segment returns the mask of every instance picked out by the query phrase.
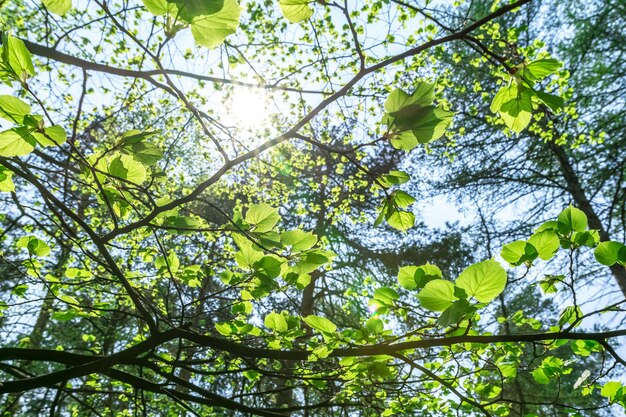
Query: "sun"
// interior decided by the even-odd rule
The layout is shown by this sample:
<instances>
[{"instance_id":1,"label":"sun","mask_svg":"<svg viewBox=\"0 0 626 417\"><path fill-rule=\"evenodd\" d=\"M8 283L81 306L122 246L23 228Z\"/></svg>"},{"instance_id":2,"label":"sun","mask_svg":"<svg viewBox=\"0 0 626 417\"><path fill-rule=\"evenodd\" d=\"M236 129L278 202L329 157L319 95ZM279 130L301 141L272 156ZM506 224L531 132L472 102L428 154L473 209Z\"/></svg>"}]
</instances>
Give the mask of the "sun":
<instances>
[{"instance_id":1,"label":"sun","mask_svg":"<svg viewBox=\"0 0 626 417\"><path fill-rule=\"evenodd\" d=\"M257 89L242 87L235 88L230 96L226 98L226 105L228 112L228 121L234 128L249 131L258 131L263 130L269 127L270 123L272 103L272 98L269 93L261 89Z\"/></svg>"}]
</instances>

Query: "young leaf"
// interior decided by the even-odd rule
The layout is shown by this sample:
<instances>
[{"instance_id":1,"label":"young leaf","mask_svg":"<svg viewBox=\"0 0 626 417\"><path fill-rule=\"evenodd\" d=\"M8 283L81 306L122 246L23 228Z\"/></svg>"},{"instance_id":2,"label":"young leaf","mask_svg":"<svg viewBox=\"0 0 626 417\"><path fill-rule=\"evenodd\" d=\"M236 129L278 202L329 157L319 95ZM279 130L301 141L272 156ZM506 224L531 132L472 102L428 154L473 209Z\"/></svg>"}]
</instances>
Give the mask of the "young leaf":
<instances>
[{"instance_id":1,"label":"young leaf","mask_svg":"<svg viewBox=\"0 0 626 417\"><path fill-rule=\"evenodd\" d=\"M71 9L72 5L72 0L42 0L44 5L50 12L60 16L64 15Z\"/></svg>"},{"instance_id":2,"label":"young leaf","mask_svg":"<svg viewBox=\"0 0 626 417\"><path fill-rule=\"evenodd\" d=\"M146 175L146 170L143 164L134 160L130 155L118 155L109 162L108 173L115 177L117 177L139 185L145 181Z\"/></svg>"},{"instance_id":3,"label":"young leaf","mask_svg":"<svg viewBox=\"0 0 626 417\"><path fill-rule=\"evenodd\" d=\"M55 125L44 128L43 132L33 132L32 135L39 145L46 147L53 146L57 146L61 145L67 141L67 133L60 125Z\"/></svg>"},{"instance_id":4,"label":"young leaf","mask_svg":"<svg viewBox=\"0 0 626 417\"><path fill-rule=\"evenodd\" d=\"M296 230L286 231L281 234L280 240L283 245L291 248L291 252L296 253L304 251L309 249L314 246L317 242L317 236L310 232L306 232L299 229L294 229Z\"/></svg>"},{"instance_id":5,"label":"young leaf","mask_svg":"<svg viewBox=\"0 0 626 417\"><path fill-rule=\"evenodd\" d=\"M159 16L167 14L175 15L178 13L178 9L175 3L164 0L142 0L145 6L150 12L156 16Z\"/></svg>"},{"instance_id":6,"label":"young leaf","mask_svg":"<svg viewBox=\"0 0 626 417\"><path fill-rule=\"evenodd\" d=\"M288 325L286 320L284 316L280 313L272 312L267 315L264 320L264 324L266 327L279 333L288 331Z\"/></svg>"},{"instance_id":7,"label":"young leaf","mask_svg":"<svg viewBox=\"0 0 626 417\"><path fill-rule=\"evenodd\" d=\"M331 321L323 317L312 315L307 316L302 319L310 326L310 327L319 331L323 333L331 334L335 332L337 328Z\"/></svg>"},{"instance_id":8,"label":"young leaf","mask_svg":"<svg viewBox=\"0 0 626 417\"><path fill-rule=\"evenodd\" d=\"M379 319L375 317L371 317L373 318L368 319L365 325L365 327L369 333L375 334L382 333L384 330L384 326L383 322Z\"/></svg>"},{"instance_id":9,"label":"young leaf","mask_svg":"<svg viewBox=\"0 0 626 417\"><path fill-rule=\"evenodd\" d=\"M562 63L555 59L538 59L540 60L533 61L526 65L523 70L523 75L531 81L535 81L540 80L548 76L557 72L562 65Z\"/></svg>"},{"instance_id":10,"label":"young leaf","mask_svg":"<svg viewBox=\"0 0 626 417\"><path fill-rule=\"evenodd\" d=\"M29 76L35 76L35 71L32 62L31 56L23 41L10 35L5 34L3 37L3 47L2 54L3 62L15 75L21 82L26 82Z\"/></svg>"},{"instance_id":11,"label":"young leaf","mask_svg":"<svg viewBox=\"0 0 626 417\"><path fill-rule=\"evenodd\" d=\"M179 17L188 22L191 22L196 16L211 15L217 13L224 7L224 0L166 0L170 3L174 3L177 7Z\"/></svg>"},{"instance_id":12,"label":"young leaf","mask_svg":"<svg viewBox=\"0 0 626 417\"><path fill-rule=\"evenodd\" d=\"M310 6L311 0L280 0L279 3L280 8L284 16L292 23L298 23L305 20L309 19L313 14L313 10Z\"/></svg>"},{"instance_id":13,"label":"young leaf","mask_svg":"<svg viewBox=\"0 0 626 417\"><path fill-rule=\"evenodd\" d=\"M280 274L282 265L284 261L273 255L264 256L253 264L253 267L257 273L261 274L268 277L272 279L278 277Z\"/></svg>"},{"instance_id":14,"label":"young leaf","mask_svg":"<svg viewBox=\"0 0 626 417\"><path fill-rule=\"evenodd\" d=\"M396 190L391 194L391 198L395 204L397 206L401 208L405 208L414 203L416 199L402 190Z\"/></svg>"},{"instance_id":15,"label":"young leaf","mask_svg":"<svg viewBox=\"0 0 626 417\"><path fill-rule=\"evenodd\" d=\"M564 209L558 216L558 224L559 232L564 235L569 235L572 231L577 232L581 232L586 230L588 226L587 218L585 214L581 210L570 205L570 206Z\"/></svg>"},{"instance_id":16,"label":"young leaf","mask_svg":"<svg viewBox=\"0 0 626 417\"><path fill-rule=\"evenodd\" d=\"M469 313L473 312L475 309L470 305L468 301L464 299L460 299L453 302L453 304L443 311L443 312L436 322L443 327L447 327L458 323Z\"/></svg>"},{"instance_id":17,"label":"young leaf","mask_svg":"<svg viewBox=\"0 0 626 417\"><path fill-rule=\"evenodd\" d=\"M436 266L428 263L421 266L407 266L400 268L398 275L398 281L401 286L406 289L411 290L418 288L423 288L429 281L442 278L442 274L440 269Z\"/></svg>"},{"instance_id":18,"label":"young leaf","mask_svg":"<svg viewBox=\"0 0 626 417\"><path fill-rule=\"evenodd\" d=\"M498 296L504 290L507 280L506 272L498 262L491 260L487 260L482 262L471 265L464 270L459 276L456 281L456 285L464 289L468 295L473 297L481 303L488 303Z\"/></svg>"},{"instance_id":19,"label":"young leaf","mask_svg":"<svg viewBox=\"0 0 626 417\"><path fill-rule=\"evenodd\" d=\"M127 152L137 161L149 166L157 163L164 155L159 147L149 142L140 141L128 145L122 149Z\"/></svg>"},{"instance_id":20,"label":"young leaf","mask_svg":"<svg viewBox=\"0 0 626 417\"><path fill-rule=\"evenodd\" d=\"M167 216L163 221L163 226L173 228L166 230L171 233L183 235L193 233L193 229L199 228L199 222L195 219L191 217L185 216Z\"/></svg>"},{"instance_id":21,"label":"young leaf","mask_svg":"<svg viewBox=\"0 0 626 417\"><path fill-rule=\"evenodd\" d=\"M384 105L386 112L391 113L397 112L408 106L413 105L424 107L432 104L434 99L434 84L421 80L417 82L414 92L410 95L401 89L393 90L389 95Z\"/></svg>"},{"instance_id":22,"label":"young leaf","mask_svg":"<svg viewBox=\"0 0 626 417\"><path fill-rule=\"evenodd\" d=\"M537 250L539 258L543 260L548 260L552 258L560 247L560 242L557 234L552 230L544 230L539 232L532 235L528 241L533 247Z\"/></svg>"},{"instance_id":23,"label":"young leaf","mask_svg":"<svg viewBox=\"0 0 626 417\"><path fill-rule=\"evenodd\" d=\"M399 185L407 182L410 178L409 174L399 171L392 171L387 174L382 175L379 180L384 186L389 187L395 185Z\"/></svg>"},{"instance_id":24,"label":"young leaf","mask_svg":"<svg viewBox=\"0 0 626 417\"><path fill-rule=\"evenodd\" d=\"M517 133L519 133L527 127L530 122L532 114L532 95L529 90L525 89L520 92L512 99L502 104L498 112L500 116L507 126L508 128Z\"/></svg>"},{"instance_id":25,"label":"young leaf","mask_svg":"<svg viewBox=\"0 0 626 417\"><path fill-rule=\"evenodd\" d=\"M26 248L30 254L40 257L44 257L50 255L50 247L46 243L39 239L33 236L24 236L19 239L16 243L16 247Z\"/></svg>"},{"instance_id":26,"label":"young leaf","mask_svg":"<svg viewBox=\"0 0 626 417\"><path fill-rule=\"evenodd\" d=\"M520 240L504 245L501 251L502 258L508 262L512 266L517 266L527 262L532 262L538 255L536 248L531 244L522 240Z\"/></svg>"},{"instance_id":27,"label":"young leaf","mask_svg":"<svg viewBox=\"0 0 626 417\"><path fill-rule=\"evenodd\" d=\"M395 300L399 299L399 295L396 291L391 288L387 287L382 287L376 289L374 293L373 298L381 302L385 305L392 305Z\"/></svg>"},{"instance_id":28,"label":"young leaf","mask_svg":"<svg viewBox=\"0 0 626 417\"><path fill-rule=\"evenodd\" d=\"M432 311L443 311L453 304L456 299L454 292L454 284L449 281L441 279L436 279L427 283L422 290L418 293L417 297L423 307Z\"/></svg>"},{"instance_id":29,"label":"young leaf","mask_svg":"<svg viewBox=\"0 0 626 417\"><path fill-rule=\"evenodd\" d=\"M564 99L559 96L539 91L535 91L534 94L555 113L561 110L564 106Z\"/></svg>"},{"instance_id":30,"label":"young leaf","mask_svg":"<svg viewBox=\"0 0 626 417\"><path fill-rule=\"evenodd\" d=\"M245 218L246 222L254 226L253 231L262 233L263 232L267 232L273 229L280 219L280 215L278 214L278 210L264 203L259 204L255 204L251 206L246 213Z\"/></svg>"},{"instance_id":31,"label":"young leaf","mask_svg":"<svg viewBox=\"0 0 626 417\"><path fill-rule=\"evenodd\" d=\"M453 113L444 110L439 108L435 108L414 124L411 131L419 143L424 144L432 142L440 138L444 135L445 131L451 123L453 118Z\"/></svg>"},{"instance_id":32,"label":"young leaf","mask_svg":"<svg viewBox=\"0 0 626 417\"><path fill-rule=\"evenodd\" d=\"M0 192L11 192L15 191L15 187L12 178L13 172L4 166L0 165Z\"/></svg>"},{"instance_id":33,"label":"young leaf","mask_svg":"<svg viewBox=\"0 0 626 417\"><path fill-rule=\"evenodd\" d=\"M190 25L192 34L196 42L201 45L211 48L215 47L221 44L228 35L235 33L239 24L241 9L236 0L224 0L223 6L218 12L208 15L200 15L193 18Z\"/></svg>"},{"instance_id":34,"label":"young leaf","mask_svg":"<svg viewBox=\"0 0 626 417\"><path fill-rule=\"evenodd\" d=\"M392 227L396 229L401 231L405 231L414 226L415 222L415 217L413 213L399 210L395 210L387 219L388 224Z\"/></svg>"},{"instance_id":35,"label":"young leaf","mask_svg":"<svg viewBox=\"0 0 626 417\"><path fill-rule=\"evenodd\" d=\"M0 117L17 124L23 124L23 120L26 115L30 114L32 108L28 104L16 97L9 95L0 95Z\"/></svg>"},{"instance_id":36,"label":"young leaf","mask_svg":"<svg viewBox=\"0 0 626 417\"><path fill-rule=\"evenodd\" d=\"M613 266L616 262L626 266L626 245L618 242L612 241L606 241L599 244L594 251L594 255L596 260L600 263L607 266Z\"/></svg>"},{"instance_id":37,"label":"young leaf","mask_svg":"<svg viewBox=\"0 0 626 417\"><path fill-rule=\"evenodd\" d=\"M7 157L24 156L32 152L36 144L35 139L30 134L28 129L22 127L18 127L6 131L0 132L0 156Z\"/></svg>"}]
</instances>

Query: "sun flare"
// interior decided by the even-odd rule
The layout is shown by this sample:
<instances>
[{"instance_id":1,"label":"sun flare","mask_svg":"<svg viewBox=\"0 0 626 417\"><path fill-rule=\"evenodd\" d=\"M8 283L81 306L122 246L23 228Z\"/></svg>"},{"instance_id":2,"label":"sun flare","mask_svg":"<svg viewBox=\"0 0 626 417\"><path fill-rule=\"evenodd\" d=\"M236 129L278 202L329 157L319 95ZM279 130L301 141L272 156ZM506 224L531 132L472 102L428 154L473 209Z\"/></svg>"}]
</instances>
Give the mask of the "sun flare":
<instances>
[{"instance_id":1,"label":"sun flare","mask_svg":"<svg viewBox=\"0 0 626 417\"><path fill-rule=\"evenodd\" d=\"M256 131L262 130L269 127L271 111L270 112L271 100L270 95L262 90L246 88L237 88L227 100L227 104L229 115L229 122L235 127L243 130Z\"/></svg>"}]
</instances>

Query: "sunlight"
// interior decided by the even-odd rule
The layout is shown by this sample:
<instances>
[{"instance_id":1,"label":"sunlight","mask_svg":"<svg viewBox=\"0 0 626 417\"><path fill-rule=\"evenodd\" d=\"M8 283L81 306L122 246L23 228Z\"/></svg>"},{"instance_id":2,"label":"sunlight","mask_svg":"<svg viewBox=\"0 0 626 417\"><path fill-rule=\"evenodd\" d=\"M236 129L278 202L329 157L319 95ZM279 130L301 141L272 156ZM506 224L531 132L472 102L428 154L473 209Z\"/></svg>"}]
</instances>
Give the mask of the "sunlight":
<instances>
[{"instance_id":1,"label":"sunlight","mask_svg":"<svg viewBox=\"0 0 626 417\"><path fill-rule=\"evenodd\" d=\"M226 105L228 113L227 121L230 126L243 130L252 131L259 131L268 128L270 124L270 116L271 96L265 90L246 88L236 88L233 92L231 96L226 99Z\"/></svg>"}]
</instances>

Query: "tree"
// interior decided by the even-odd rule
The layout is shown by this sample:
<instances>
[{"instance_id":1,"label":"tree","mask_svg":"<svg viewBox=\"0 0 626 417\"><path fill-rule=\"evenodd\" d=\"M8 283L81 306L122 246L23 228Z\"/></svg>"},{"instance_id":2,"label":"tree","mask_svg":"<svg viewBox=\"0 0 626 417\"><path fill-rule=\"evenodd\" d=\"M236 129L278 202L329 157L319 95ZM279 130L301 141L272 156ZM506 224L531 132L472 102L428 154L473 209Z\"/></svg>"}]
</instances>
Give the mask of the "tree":
<instances>
[{"instance_id":1,"label":"tree","mask_svg":"<svg viewBox=\"0 0 626 417\"><path fill-rule=\"evenodd\" d=\"M472 62L486 79L502 76L507 82L486 90L488 99L465 112L509 134L550 132L554 114L573 110L558 61L534 45L514 45L508 16L529 8L529 0L489 5L430 6L397 1L354 4L286 0L258 3L147 0L133 3L51 1L5 4L0 75L12 91L0 97L0 116L7 122L0 134L0 188L3 206L0 301L2 342L0 353L2 412L7 415L364 415L608 415L626 402L626 389L615 377L626 363L617 350L626 329L602 321L608 314L620 323L623 300L600 299L594 309L583 303L584 275L594 268L624 271L626 246L602 234L589 212L570 205L521 239L504 244L499 257L472 248L459 225L442 232L415 225L414 198L406 184L418 171L409 166L411 150L457 139L470 122L459 116L464 82L445 65L462 43L478 51ZM236 99L244 88L265 93L243 96L244 102L260 99L271 123L254 118L255 109ZM557 304L539 297L537 289L559 296ZM551 134L542 150L556 149Z\"/></svg>"}]
</instances>

